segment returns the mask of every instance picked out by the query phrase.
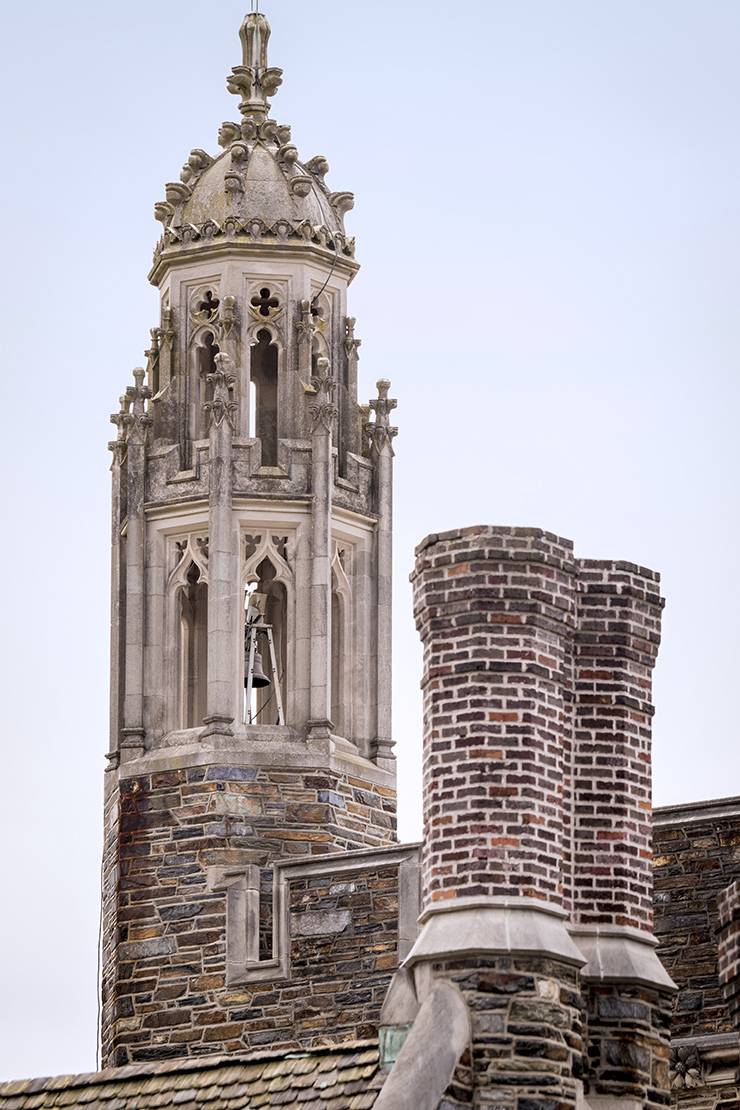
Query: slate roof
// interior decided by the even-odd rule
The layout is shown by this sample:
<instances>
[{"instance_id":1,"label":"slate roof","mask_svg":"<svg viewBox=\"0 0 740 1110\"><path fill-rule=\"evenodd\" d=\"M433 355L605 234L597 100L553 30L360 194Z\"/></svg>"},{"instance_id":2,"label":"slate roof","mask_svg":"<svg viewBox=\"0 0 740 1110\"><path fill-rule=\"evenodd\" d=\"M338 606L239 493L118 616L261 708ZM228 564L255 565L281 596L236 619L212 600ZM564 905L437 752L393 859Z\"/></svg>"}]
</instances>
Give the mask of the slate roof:
<instances>
[{"instance_id":1,"label":"slate roof","mask_svg":"<svg viewBox=\"0 0 740 1110\"><path fill-rule=\"evenodd\" d=\"M358 1041L338 1046L291 1052L266 1052L134 1065L83 1075L14 1081L0 1084L0 1110L43 1110L47 1108L119 1110L152 1110L170 1107L180 1110L253 1110L276 1107L294 1107L300 1110L371 1110L385 1077L379 1066L377 1041Z\"/></svg>"}]
</instances>

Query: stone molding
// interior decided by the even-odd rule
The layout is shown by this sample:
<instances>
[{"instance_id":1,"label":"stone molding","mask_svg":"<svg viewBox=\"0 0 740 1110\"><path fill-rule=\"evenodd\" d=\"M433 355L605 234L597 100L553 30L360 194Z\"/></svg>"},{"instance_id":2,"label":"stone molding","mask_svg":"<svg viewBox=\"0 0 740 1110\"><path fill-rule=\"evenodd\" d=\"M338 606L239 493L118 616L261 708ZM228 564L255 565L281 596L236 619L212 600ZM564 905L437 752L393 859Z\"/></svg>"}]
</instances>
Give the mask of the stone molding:
<instances>
[{"instance_id":1,"label":"stone molding","mask_svg":"<svg viewBox=\"0 0 740 1110\"><path fill-rule=\"evenodd\" d=\"M226 890L227 902L226 944L227 952L227 982L232 985L289 977L292 933L289 906L289 888L291 879L356 873L396 865L399 871L398 954L399 965L406 959L415 941L420 903L420 880L419 857L421 844L416 844L368 849L309 858L300 861L278 860L273 865L273 923L272 958L259 959L260 869L253 865L239 871L214 868L210 880L211 890Z\"/></svg>"},{"instance_id":2,"label":"stone molding","mask_svg":"<svg viewBox=\"0 0 740 1110\"><path fill-rule=\"evenodd\" d=\"M394 773L378 767L360 755L350 751L337 749L332 740L315 742L304 742L289 730L272 729L253 727L251 733L266 732L267 736L258 739L253 737L246 739L238 729L230 740L213 745L197 740L203 734L201 729L186 730L180 733L184 743L175 746L152 750L128 761L118 772L121 780L159 772L227 763L231 766L282 769L332 770L339 774L361 777L375 785L395 789L396 777ZM288 733L280 738L269 734L278 732Z\"/></svg>"},{"instance_id":3,"label":"stone molding","mask_svg":"<svg viewBox=\"0 0 740 1110\"><path fill-rule=\"evenodd\" d=\"M570 925L568 931L587 961L580 974L585 981L637 983L673 993L678 989L664 968L657 954L658 941L651 935L628 926L606 926Z\"/></svg>"},{"instance_id":4,"label":"stone molding","mask_svg":"<svg viewBox=\"0 0 740 1110\"><path fill-rule=\"evenodd\" d=\"M355 240L321 227L315 228L308 222L277 221L279 225L269 226L260 220L245 220L234 218L226 221L223 227L210 220L186 229L168 228L155 246L153 264L148 276L152 285L160 285L170 268L187 260L188 252L197 252L198 260L210 260L221 255L248 255L257 253L263 258L267 250L308 261L336 262L335 268L351 280L360 268L355 258ZM340 247L338 253L328 245L330 239Z\"/></svg>"},{"instance_id":5,"label":"stone molding","mask_svg":"<svg viewBox=\"0 0 740 1110\"><path fill-rule=\"evenodd\" d=\"M525 898L518 899L491 897L463 897L427 907L420 917L421 932L407 960L410 965L421 961L451 959L467 956L514 953L557 958L565 963L580 967L586 962L567 931L566 912L557 907L537 899Z\"/></svg>"},{"instance_id":6,"label":"stone molding","mask_svg":"<svg viewBox=\"0 0 740 1110\"><path fill-rule=\"evenodd\" d=\"M723 818L740 816L740 797L729 797L693 803L662 807L656 807L653 811L653 826L672 826Z\"/></svg>"}]
</instances>

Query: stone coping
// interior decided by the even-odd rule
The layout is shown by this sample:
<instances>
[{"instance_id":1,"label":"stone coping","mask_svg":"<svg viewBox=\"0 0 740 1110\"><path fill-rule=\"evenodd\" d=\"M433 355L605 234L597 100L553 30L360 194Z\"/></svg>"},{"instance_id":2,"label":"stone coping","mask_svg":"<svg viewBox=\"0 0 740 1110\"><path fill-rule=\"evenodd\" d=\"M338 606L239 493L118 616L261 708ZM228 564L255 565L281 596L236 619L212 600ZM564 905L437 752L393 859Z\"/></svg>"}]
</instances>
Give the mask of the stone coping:
<instances>
[{"instance_id":1,"label":"stone coping","mask_svg":"<svg viewBox=\"0 0 740 1110\"><path fill-rule=\"evenodd\" d=\"M488 898L460 898L426 907L420 918L421 932L406 961L409 966L424 960L459 959L463 957L484 957L489 954L517 954L554 958L580 968L586 961L566 930L566 913L560 908L535 899Z\"/></svg>"},{"instance_id":2,"label":"stone coping","mask_svg":"<svg viewBox=\"0 0 740 1110\"><path fill-rule=\"evenodd\" d=\"M581 971L582 979L597 982L636 983L672 994L679 990L664 968L656 952L659 943L654 936L628 926L601 926L575 925L569 927L569 932L587 960Z\"/></svg>"},{"instance_id":3,"label":"stone coping","mask_svg":"<svg viewBox=\"0 0 740 1110\"><path fill-rule=\"evenodd\" d=\"M163 771L184 769L207 765L267 768L283 770L304 769L308 771L332 770L340 774L363 779L375 785L396 790L396 776L394 772L383 769L354 751L338 747L333 740L298 740L289 728L270 727L260 739L244 735L216 744L198 741L199 730L189 730L182 734L182 743L166 747L153 748L137 758L121 761L120 766L108 768L122 779L134 778Z\"/></svg>"},{"instance_id":4,"label":"stone coping","mask_svg":"<svg viewBox=\"0 0 740 1110\"><path fill-rule=\"evenodd\" d=\"M573 541L537 527L520 527L514 526L478 524L445 531L441 533L431 533L422 539L415 549L415 554L418 555L428 548L440 542L446 542L478 536L494 536L543 539L573 550Z\"/></svg>"},{"instance_id":5,"label":"stone coping","mask_svg":"<svg viewBox=\"0 0 740 1110\"><path fill-rule=\"evenodd\" d=\"M718 819L724 817L740 817L740 796L731 796L724 798L712 799L653 808L653 826L661 827Z\"/></svg>"}]
</instances>

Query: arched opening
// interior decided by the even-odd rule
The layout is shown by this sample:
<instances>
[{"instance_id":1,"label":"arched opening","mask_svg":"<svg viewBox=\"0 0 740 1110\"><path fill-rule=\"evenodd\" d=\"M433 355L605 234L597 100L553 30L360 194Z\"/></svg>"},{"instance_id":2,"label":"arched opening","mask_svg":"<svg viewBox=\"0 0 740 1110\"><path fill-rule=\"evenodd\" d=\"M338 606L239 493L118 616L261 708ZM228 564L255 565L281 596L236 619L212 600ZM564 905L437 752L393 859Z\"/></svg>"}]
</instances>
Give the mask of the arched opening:
<instances>
[{"instance_id":1,"label":"arched opening","mask_svg":"<svg viewBox=\"0 0 740 1110\"><path fill-rule=\"evenodd\" d=\"M331 718L336 732L342 736L346 736L343 689L344 685L345 637L343 615L343 600L336 588L332 588L331 607Z\"/></svg>"},{"instance_id":2,"label":"arched opening","mask_svg":"<svg viewBox=\"0 0 740 1110\"><path fill-rule=\"evenodd\" d=\"M262 466L276 466L278 461L278 350L269 331L262 329L256 335L257 343L252 349L251 360L251 381L254 386L254 435L262 441Z\"/></svg>"},{"instance_id":3,"label":"arched opening","mask_svg":"<svg viewBox=\"0 0 740 1110\"><path fill-rule=\"evenodd\" d=\"M205 438L208 433L208 427L203 405L213 400L213 387L208 381L208 376L216 370L215 356L219 353L219 347L212 332L206 331L203 335L196 349L198 380L198 409L196 416L199 427L199 438Z\"/></svg>"},{"instance_id":4,"label":"arched opening","mask_svg":"<svg viewBox=\"0 0 740 1110\"><path fill-rule=\"evenodd\" d=\"M178 590L179 610L179 728L199 727L206 714L208 623L208 593L206 583L202 582L200 571L195 564L191 564L186 577L186 583Z\"/></svg>"},{"instance_id":5,"label":"arched opening","mask_svg":"<svg viewBox=\"0 0 740 1110\"><path fill-rule=\"evenodd\" d=\"M264 558L256 569L257 583L251 598L251 604L259 609L264 623L271 629L275 656L274 663L270 657L268 637L264 634L257 634L257 645L261 658L262 669L270 680L269 685L252 691L252 705L245 705L245 722L255 724L272 725L278 722L278 703L275 683L279 683L283 710L286 704L287 684L287 592L283 583L275 580L276 572L271 560Z\"/></svg>"}]
</instances>

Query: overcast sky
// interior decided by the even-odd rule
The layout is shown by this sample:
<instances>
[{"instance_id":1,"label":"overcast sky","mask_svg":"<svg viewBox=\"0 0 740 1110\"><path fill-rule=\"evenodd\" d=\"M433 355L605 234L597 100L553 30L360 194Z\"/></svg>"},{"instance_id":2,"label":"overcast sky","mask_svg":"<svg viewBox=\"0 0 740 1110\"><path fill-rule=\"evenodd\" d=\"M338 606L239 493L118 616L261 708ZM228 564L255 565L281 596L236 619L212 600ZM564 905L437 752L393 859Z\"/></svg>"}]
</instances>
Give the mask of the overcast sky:
<instances>
[{"instance_id":1,"label":"overcast sky","mask_svg":"<svg viewBox=\"0 0 740 1110\"><path fill-rule=\"evenodd\" d=\"M407 582L415 543L428 532L478 522L543 526L573 539L580 556L624 558L661 570L667 603L656 682L655 783L657 804L740 793L740 756L736 737L739 593L737 500L740 196L740 4L732 0L475 0L455 6L429 1L262 0L272 23L271 63L286 70L273 114L291 125L301 156L328 155L331 188L356 192L356 210L347 218L363 268L350 293L361 346L361 389L368 398L378 377L389 376L397 399L395 726L400 772L401 836L419 837L420 662ZM215 152L218 123L239 115L224 78L241 57L237 33L246 2L127 0L126 5L33 0L9 7L3 18L3 291L3 599L0 978L0 1078L88 1070L95 1066L96 960L103 754L107 745L109 508L108 419L158 320L157 296L145 280L158 231L151 210L193 146Z\"/></svg>"}]
</instances>

